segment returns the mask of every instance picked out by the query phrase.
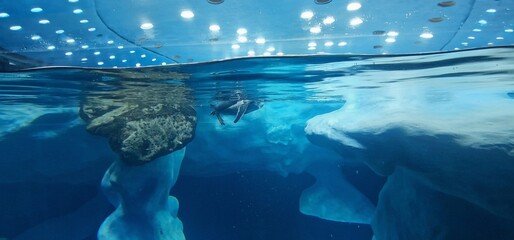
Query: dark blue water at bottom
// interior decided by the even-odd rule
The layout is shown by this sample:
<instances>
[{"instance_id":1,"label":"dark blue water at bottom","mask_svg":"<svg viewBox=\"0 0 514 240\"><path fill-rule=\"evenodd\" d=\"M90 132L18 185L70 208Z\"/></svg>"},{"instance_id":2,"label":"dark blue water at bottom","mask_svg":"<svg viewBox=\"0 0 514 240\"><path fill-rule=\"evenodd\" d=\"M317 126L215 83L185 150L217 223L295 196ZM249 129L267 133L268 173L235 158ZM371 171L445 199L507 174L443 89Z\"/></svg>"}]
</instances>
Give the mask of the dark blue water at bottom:
<instances>
[{"instance_id":1,"label":"dark blue water at bottom","mask_svg":"<svg viewBox=\"0 0 514 240\"><path fill-rule=\"evenodd\" d=\"M259 171L239 173L223 176L206 178L185 176L180 178L171 193L181 200L180 210L187 214L178 214L184 224L184 230L188 239L301 239L370 239L373 235L369 225L333 222L302 214L298 211L299 207L298 200L303 190L313 184L315 179L307 174L294 174L286 177L267 172ZM348 180L361 186L361 190L376 201L378 192L384 183L384 178L379 177L365 168L348 167L345 172L350 176ZM359 174L355 174L356 169L360 169Z\"/></svg>"}]
</instances>

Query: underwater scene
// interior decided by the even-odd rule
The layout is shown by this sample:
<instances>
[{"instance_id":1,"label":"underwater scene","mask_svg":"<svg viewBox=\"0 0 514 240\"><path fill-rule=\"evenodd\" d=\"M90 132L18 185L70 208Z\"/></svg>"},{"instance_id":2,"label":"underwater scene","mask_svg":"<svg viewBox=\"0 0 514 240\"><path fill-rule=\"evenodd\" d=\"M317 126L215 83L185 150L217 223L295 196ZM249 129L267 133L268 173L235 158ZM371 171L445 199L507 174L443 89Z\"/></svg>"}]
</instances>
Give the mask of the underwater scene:
<instances>
[{"instance_id":1,"label":"underwater scene","mask_svg":"<svg viewBox=\"0 0 514 240\"><path fill-rule=\"evenodd\" d=\"M491 47L479 49L428 54L384 55L324 55L249 57L219 61L150 67L109 69L93 68L51 67L0 73L0 239L66 239L275 240L281 239L310 240L347 239L351 240L436 239L514 239L514 47Z\"/></svg>"}]
</instances>

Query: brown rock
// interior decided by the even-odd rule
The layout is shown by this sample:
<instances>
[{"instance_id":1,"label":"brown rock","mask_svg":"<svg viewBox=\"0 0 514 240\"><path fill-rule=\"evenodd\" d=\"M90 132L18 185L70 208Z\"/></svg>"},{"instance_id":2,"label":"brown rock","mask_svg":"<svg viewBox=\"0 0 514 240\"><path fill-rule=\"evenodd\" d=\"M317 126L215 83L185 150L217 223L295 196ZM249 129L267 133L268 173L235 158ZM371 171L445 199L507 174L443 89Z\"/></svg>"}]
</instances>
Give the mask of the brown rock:
<instances>
[{"instance_id":1,"label":"brown rock","mask_svg":"<svg viewBox=\"0 0 514 240\"><path fill-rule=\"evenodd\" d=\"M87 124L87 131L93 134L107 137L112 149L119 154L120 158L125 162L133 164L140 164L148 162L182 148L193 139L197 119L189 89L183 84L174 84L158 82L136 82L125 79L120 81L100 82L92 82L91 88L100 90L90 91L81 104L80 116Z\"/></svg>"}]
</instances>

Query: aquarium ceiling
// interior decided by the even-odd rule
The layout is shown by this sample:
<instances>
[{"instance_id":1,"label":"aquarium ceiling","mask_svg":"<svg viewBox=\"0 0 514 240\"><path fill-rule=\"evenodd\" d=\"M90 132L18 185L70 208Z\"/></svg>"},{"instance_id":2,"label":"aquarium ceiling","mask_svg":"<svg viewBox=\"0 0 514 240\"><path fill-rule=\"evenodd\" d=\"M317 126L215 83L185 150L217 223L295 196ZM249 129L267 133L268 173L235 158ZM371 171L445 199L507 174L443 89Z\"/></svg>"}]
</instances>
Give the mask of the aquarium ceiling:
<instances>
[{"instance_id":1,"label":"aquarium ceiling","mask_svg":"<svg viewBox=\"0 0 514 240\"><path fill-rule=\"evenodd\" d=\"M54 0L50 1L19 0L0 2L0 60L11 66L44 66L131 67L207 61L250 56L274 56L308 54L395 54L435 52L481 47L510 45L514 43L514 0L479 1L471 0L446 1L358 0L196 0L101 0Z\"/></svg>"}]
</instances>

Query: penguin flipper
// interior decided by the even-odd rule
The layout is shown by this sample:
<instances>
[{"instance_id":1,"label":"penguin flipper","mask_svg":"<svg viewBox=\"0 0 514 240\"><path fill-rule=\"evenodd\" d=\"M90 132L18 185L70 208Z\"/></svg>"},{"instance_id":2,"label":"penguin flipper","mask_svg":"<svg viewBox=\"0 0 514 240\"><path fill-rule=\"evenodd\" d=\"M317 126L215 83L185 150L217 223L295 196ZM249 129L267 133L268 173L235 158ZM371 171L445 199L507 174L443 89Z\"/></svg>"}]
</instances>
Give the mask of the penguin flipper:
<instances>
[{"instance_id":1,"label":"penguin flipper","mask_svg":"<svg viewBox=\"0 0 514 240\"><path fill-rule=\"evenodd\" d=\"M234 123L236 123L243 117L247 110L250 102L248 101L243 101L243 103L239 106L238 111L236 115L236 118L234 119Z\"/></svg>"},{"instance_id":2,"label":"penguin flipper","mask_svg":"<svg viewBox=\"0 0 514 240\"><path fill-rule=\"evenodd\" d=\"M221 116L217 111L215 114L218 120L221 125L225 125L224 122L223 118Z\"/></svg>"}]
</instances>

